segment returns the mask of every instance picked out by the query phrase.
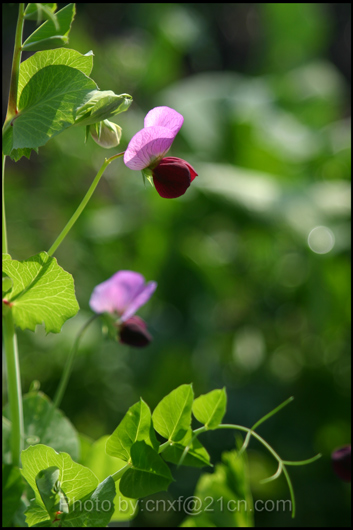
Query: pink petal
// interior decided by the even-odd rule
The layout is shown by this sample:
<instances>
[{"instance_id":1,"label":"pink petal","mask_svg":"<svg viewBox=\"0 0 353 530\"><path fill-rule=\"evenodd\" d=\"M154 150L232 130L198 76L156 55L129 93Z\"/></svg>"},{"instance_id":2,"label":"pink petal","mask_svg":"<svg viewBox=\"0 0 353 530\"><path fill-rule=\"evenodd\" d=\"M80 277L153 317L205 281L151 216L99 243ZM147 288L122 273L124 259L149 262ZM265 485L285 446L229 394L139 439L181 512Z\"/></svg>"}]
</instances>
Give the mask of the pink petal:
<instances>
[{"instance_id":1,"label":"pink petal","mask_svg":"<svg viewBox=\"0 0 353 530\"><path fill-rule=\"evenodd\" d=\"M130 301L126 309L121 317L121 322L124 322L136 313L137 310L149 300L155 290L157 286L157 282L150 281L138 291Z\"/></svg>"},{"instance_id":2,"label":"pink petal","mask_svg":"<svg viewBox=\"0 0 353 530\"><path fill-rule=\"evenodd\" d=\"M132 306L135 310L147 301L156 287L156 283L148 297L140 297L151 283L154 284L155 282L150 282L146 287L144 278L141 274L130 271L119 271L106 281L96 286L92 294L89 302L91 309L97 313L107 312L112 313L116 312L122 316L126 310L129 310L129 315L132 315L130 308L131 304L135 302L136 298L142 299L141 303L136 303Z\"/></svg>"},{"instance_id":3,"label":"pink petal","mask_svg":"<svg viewBox=\"0 0 353 530\"><path fill-rule=\"evenodd\" d=\"M167 128L173 132L175 136L179 131L183 123L184 119L182 115L173 109L165 106L161 106L155 108L148 112L144 120L144 127L160 126Z\"/></svg>"},{"instance_id":4,"label":"pink petal","mask_svg":"<svg viewBox=\"0 0 353 530\"><path fill-rule=\"evenodd\" d=\"M124 162L126 166L133 170L141 170L146 168L160 159L168 152L174 140L176 133L164 127L156 126L151 126L141 130L133 136L124 154Z\"/></svg>"}]
</instances>

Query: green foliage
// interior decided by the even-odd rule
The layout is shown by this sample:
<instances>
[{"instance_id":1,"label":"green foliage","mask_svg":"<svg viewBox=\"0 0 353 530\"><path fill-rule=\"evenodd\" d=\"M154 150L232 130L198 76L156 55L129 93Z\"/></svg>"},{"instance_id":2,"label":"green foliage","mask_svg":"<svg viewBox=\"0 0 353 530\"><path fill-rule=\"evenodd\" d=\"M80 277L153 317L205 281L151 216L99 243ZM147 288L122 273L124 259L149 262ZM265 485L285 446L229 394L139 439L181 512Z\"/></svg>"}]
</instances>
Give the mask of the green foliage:
<instances>
[{"instance_id":1,"label":"green foliage","mask_svg":"<svg viewBox=\"0 0 353 530\"><path fill-rule=\"evenodd\" d=\"M57 451L67 452L74 460L78 460L80 455L80 445L78 435L72 424L60 410L54 408L52 402L41 392L31 392L23 396L24 433L25 443L25 447L39 443L50 446ZM8 421L6 422L3 440L3 458L6 462L10 462L9 427ZM3 411L4 418L10 421L10 410L7 404Z\"/></svg>"},{"instance_id":2,"label":"green foliage","mask_svg":"<svg viewBox=\"0 0 353 530\"><path fill-rule=\"evenodd\" d=\"M25 13L25 18L32 18L36 16L38 21L43 14L48 20L44 22L41 26L30 35L23 44L22 49L25 51L35 51L51 49L60 47L68 43L68 36L75 13L75 4L71 3L66 6L55 14L56 4L28 4Z\"/></svg>"},{"instance_id":3,"label":"green foliage","mask_svg":"<svg viewBox=\"0 0 353 530\"><path fill-rule=\"evenodd\" d=\"M52 522L55 518L56 514L59 511L66 514L69 513L68 501L65 494L61 488L60 479L60 469L54 466L40 471L37 475L35 479L38 491Z\"/></svg>"},{"instance_id":4,"label":"green foliage","mask_svg":"<svg viewBox=\"0 0 353 530\"><path fill-rule=\"evenodd\" d=\"M215 390L205 395L198 397L194 402L192 408L193 413L197 420L204 424L207 429L215 429L221 422L225 413L227 401L226 391L225 387L221 390Z\"/></svg>"},{"instance_id":5,"label":"green foliage","mask_svg":"<svg viewBox=\"0 0 353 530\"><path fill-rule=\"evenodd\" d=\"M63 270L57 263L56 258L50 257L46 252L42 252L24 261L12 260L10 255L3 253L3 271L13 282L12 290L6 293L6 299L11 308L15 324L22 329L35 330L37 324L44 324L47 332L58 333L66 320L74 316L79 309L75 294L73 279L71 275Z\"/></svg>"},{"instance_id":6,"label":"green foliage","mask_svg":"<svg viewBox=\"0 0 353 530\"><path fill-rule=\"evenodd\" d=\"M21 503L21 496L24 490L24 483L19 468L12 465L6 465L2 464L2 498L3 502L2 507L2 527L10 527L11 523L13 520L14 515L19 508Z\"/></svg>"},{"instance_id":7,"label":"green foliage","mask_svg":"<svg viewBox=\"0 0 353 530\"><path fill-rule=\"evenodd\" d=\"M115 485L111 477L100 483L92 471L74 462L68 454L64 453L57 454L53 449L40 444L30 447L22 453L22 474L35 492L35 499L31 501L26 513L28 526L50 524L51 516L45 505L52 506L53 496L52 488L55 483L56 489L67 499L69 513L60 515L61 526L95 527L104 526L108 523L114 510ZM46 485L40 482L41 492L38 488L37 481L42 475L46 480ZM109 506L109 510L102 509L104 500ZM46 504L42 501L42 494L46 500ZM49 472L41 473L49 468ZM60 484L56 484L58 479Z\"/></svg>"},{"instance_id":8,"label":"green foliage","mask_svg":"<svg viewBox=\"0 0 353 530\"><path fill-rule=\"evenodd\" d=\"M190 427L191 421L191 412L194 395L192 385L185 384L180 386L165 397L162 400L155 409L152 416L154 427L158 433L172 442L178 442L184 438Z\"/></svg>"},{"instance_id":9,"label":"green foliage","mask_svg":"<svg viewBox=\"0 0 353 530\"><path fill-rule=\"evenodd\" d=\"M178 442L174 442L165 449L162 454L163 458L167 461L178 465L182 465L194 467L198 467L211 466L210 461L210 456L205 448L197 438L193 436L193 432L190 428L185 436Z\"/></svg>"},{"instance_id":10,"label":"green foliage","mask_svg":"<svg viewBox=\"0 0 353 530\"><path fill-rule=\"evenodd\" d=\"M152 424L151 412L147 404L140 398L140 401L131 407L127 412L125 416L119 425L107 441L106 449L107 454L121 459L126 462L131 462L131 448L135 442L142 440L156 451L158 447L158 443L156 439Z\"/></svg>"},{"instance_id":11,"label":"green foliage","mask_svg":"<svg viewBox=\"0 0 353 530\"><path fill-rule=\"evenodd\" d=\"M170 153L190 161L199 174L184 199L163 201L122 165L111 169L76 229L77 242L59 250L61 265L73 273L80 306L87 308L91 288L119 268L131 268L159 281L158 296L151 307L150 319L155 341L146 353L136 352L115 344L84 343L65 400L65 411L79 422L80 429L94 438L112 430L117 413L123 414L138 395L146 395L151 406L178 384L193 380L195 391L202 392L228 384L228 420L239 419L248 426L285 395L296 394L296 408L268 427L271 436L294 457L301 448L310 453L312 443L327 454L315 471L304 469L297 492L299 508L297 526L335 526L339 511L342 522L349 519L350 500L342 486L334 481L328 459L331 450L347 441L350 434L349 385L349 206L350 152L349 99L345 79L331 61L337 50L342 69L349 54L345 49L341 6L269 4L193 4L106 4L103 20L99 4L78 5L83 21L70 35L71 46L83 51L93 48L98 59L94 76L102 87L131 91L138 103L120 123L123 127L122 150L141 125L145 113L155 105L169 105L184 114L185 121ZM46 145L41 163L15 165L8 161L6 202L11 255L28 256L47 245L65 213L70 214L82 198L82 191L94 160L101 161L102 150L92 142L85 148L82 144L82 132L69 127L67 132ZM39 372L45 388L53 389L72 340L75 318L67 336L53 335L44 343L41 328L30 334L19 333L20 353L24 389ZM257 480L274 472L271 465L255 448L249 455L253 462L253 491L256 498L283 497L284 480L259 488ZM335 239L331 252L319 255L308 244L309 232L316 226L328 227ZM238 513L202 514L202 524L247 526ZM190 442L190 426L184 437L161 452L162 459L178 464ZM288 514L257 512L256 521L261 526L282 526L288 523ZM156 515L140 513L135 525L156 526L159 521ZM13 161L31 154L32 148L18 148L11 151ZM56 20L35 7L27 7L26 14ZM195 438L182 463L190 466L193 449L199 443ZM220 449L217 444L208 448L213 462L217 461ZM191 484L193 474L181 468L183 484ZM207 482L215 473L205 475L205 496L215 492ZM95 31L85 27L85 20L95 20ZM4 433L7 440L10 424L5 418ZM164 525L176 523L165 514ZM198 524L198 518L187 519L190 526ZM219 482L227 483L224 467ZM178 494L172 483L169 494ZM125 384L115 382L121 374ZM234 32L236 24L246 29Z\"/></svg>"},{"instance_id":12,"label":"green foliage","mask_svg":"<svg viewBox=\"0 0 353 530\"><path fill-rule=\"evenodd\" d=\"M169 467L165 464L160 456L148 445L143 441L138 441L133 444L131 448L131 457L132 467L123 476L120 482L120 490L125 496L137 499L154 493L160 491L167 490L168 486L173 480Z\"/></svg>"},{"instance_id":13,"label":"green foliage","mask_svg":"<svg viewBox=\"0 0 353 530\"><path fill-rule=\"evenodd\" d=\"M82 460L81 457L81 463L93 471L100 481L103 481L107 476L112 475L122 469L126 464L126 462L115 457L110 456L106 451L106 444L109 437L107 436L103 436L91 445L90 449ZM133 518L137 511L137 501L125 497L120 491L120 480L116 480L116 496L114 500L115 510L110 521L125 521Z\"/></svg>"},{"instance_id":14,"label":"green foliage","mask_svg":"<svg viewBox=\"0 0 353 530\"><path fill-rule=\"evenodd\" d=\"M250 527L254 526L253 515L253 507L249 484L248 470L245 452L241 456L236 450L222 453L222 463L217 464L213 474L203 474L198 481L194 494L200 503L195 509L193 514L183 521L181 527Z\"/></svg>"},{"instance_id":15,"label":"green foliage","mask_svg":"<svg viewBox=\"0 0 353 530\"><path fill-rule=\"evenodd\" d=\"M20 64L19 81L17 103L18 113L12 121L6 124L3 137L3 152L16 160L24 155L29 157L30 151L44 145L50 139L74 124L87 125L98 123L127 110L132 102L132 98L127 94L116 95L111 91L99 91L94 81L88 77L92 69L93 63L92 51L84 55L76 51L61 48L56 50L38 52Z\"/></svg>"}]
</instances>

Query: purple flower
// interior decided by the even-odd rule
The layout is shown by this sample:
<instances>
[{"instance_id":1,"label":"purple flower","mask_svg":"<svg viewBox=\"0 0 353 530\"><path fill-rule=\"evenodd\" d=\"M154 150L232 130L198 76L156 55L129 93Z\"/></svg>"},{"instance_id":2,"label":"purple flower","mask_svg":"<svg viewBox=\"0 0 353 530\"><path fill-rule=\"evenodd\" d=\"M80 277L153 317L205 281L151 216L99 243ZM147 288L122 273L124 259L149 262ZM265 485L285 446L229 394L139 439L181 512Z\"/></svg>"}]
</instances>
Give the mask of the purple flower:
<instances>
[{"instance_id":1,"label":"purple flower","mask_svg":"<svg viewBox=\"0 0 353 530\"><path fill-rule=\"evenodd\" d=\"M144 128L134 135L127 148L124 155L124 162L126 166L133 170L151 170L153 181L158 193L165 198L175 198L183 195L190 184L197 174L190 164L181 159L173 157L164 158L171 146L184 121L183 116L173 109L164 106L157 107L148 112L144 120Z\"/></svg>"},{"instance_id":2,"label":"purple flower","mask_svg":"<svg viewBox=\"0 0 353 530\"><path fill-rule=\"evenodd\" d=\"M133 346L144 346L148 344L152 338L147 331L147 327L143 320L138 317L133 316L139 308L148 301L157 287L157 283L152 281L147 283L142 275L136 272L122 270L113 275L111 278L96 286L91 296L89 303L92 310L98 314L105 313L109 313L118 317L117 327L119 331L120 341Z\"/></svg>"},{"instance_id":3,"label":"purple flower","mask_svg":"<svg viewBox=\"0 0 353 530\"><path fill-rule=\"evenodd\" d=\"M351 482L351 445L347 445L333 452L331 456L333 468L337 476L342 480L347 482Z\"/></svg>"}]
</instances>

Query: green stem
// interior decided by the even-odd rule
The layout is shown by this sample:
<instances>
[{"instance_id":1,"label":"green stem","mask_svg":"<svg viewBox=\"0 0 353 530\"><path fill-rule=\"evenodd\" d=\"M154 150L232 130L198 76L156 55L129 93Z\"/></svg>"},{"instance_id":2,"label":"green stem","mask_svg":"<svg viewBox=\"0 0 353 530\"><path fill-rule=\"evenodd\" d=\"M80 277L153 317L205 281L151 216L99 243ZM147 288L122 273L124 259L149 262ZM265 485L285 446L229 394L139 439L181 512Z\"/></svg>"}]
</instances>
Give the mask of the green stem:
<instances>
[{"instance_id":1,"label":"green stem","mask_svg":"<svg viewBox=\"0 0 353 530\"><path fill-rule=\"evenodd\" d=\"M232 425L222 424L218 426L218 428L235 429L244 431L252 434L256 439L266 447L268 451L272 454L282 467L283 472L287 481L291 497L292 505L292 518L296 517L295 516L295 499L293 487L288 473L286 469L283 461L281 458L265 440L255 432L245 427L237 425Z\"/></svg>"},{"instance_id":2,"label":"green stem","mask_svg":"<svg viewBox=\"0 0 353 530\"><path fill-rule=\"evenodd\" d=\"M24 428L23 427L23 418L21 384L17 342L12 312L11 308L7 308L3 315L4 321L3 332L4 330L4 345L6 358L7 374L8 394L11 418L11 443L12 465L20 466L20 455L22 448ZM17 97L20 65L21 59L21 52L24 21L24 3L20 3L16 29L9 95L7 111L4 128L17 113ZM2 152L2 235L3 239L2 246L2 251L7 253L8 247L6 224L4 183L5 175L5 160L6 158Z\"/></svg>"},{"instance_id":3,"label":"green stem","mask_svg":"<svg viewBox=\"0 0 353 530\"><path fill-rule=\"evenodd\" d=\"M12 464L18 467L20 462L20 455L22 448L23 434L24 430L23 425L22 397L17 343L12 312L11 308L7 308L3 315L4 324L3 328L4 338L4 343L6 358L8 394L11 419L11 442Z\"/></svg>"},{"instance_id":4,"label":"green stem","mask_svg":"<svg viewBox=\"0 0 353 530\"><path fill-rule=\"evenodd\" d=\"M7 113L5 123L9 121L16 116L17 112L17 98L18 88L19 74L22 51L22 41L24 22L24 3L19 3L19 11L16 29L12 66L9 97Z\"/></svg>"},{"instance_id":5,"label":"green stem","mask_svg":"<svg viewBox=\"0 0 353 530\"><path fill-rule=\"evenodd\" d=\"M106 159L94 179L90 187L82 201L77 209L69 221L53 244L48 251L48 255L52 256L62 242L77 220L81 214L87 204L98 184L107 166L115 159L124 155L124 152L123 152Z\"/></svg>"},{"instance_id":6,"label":"green stem","mask_svg":"<svg viewBox=\"0 0 353 530\"><path fill-rule=\"evenodd\" d=\"M320 458L321 458L322 454L320 453L313 457L305 460L299 461L282 461L283 464L291 466L299 466L306 465L312 463Z\"/></svg>"},{"instance_id":7,"label":"green stem","mask_svg":"<svg viewBox=\"0 0 353 530\"><path fill-rule=\"evenodd\" d=\"M123 475L131 466L130 464L126 464L125 466L118 471L111 475L113 479L115 482L120 479Z\"/></svg>"},{"instance_id":8,"label":"green stem","mask_svg":"<svg viewBox=\"0 0 353 530\"><path fill-rule=\"evenodd\" d=\"M55 408L59 408L69 380L71 373L74 358L79 346L80 341L84 333L89 326L94 320L101 315L95 314L87 321L78 334L76 338L75 342L66 362L64 370L62 374L61 379L54 398L52 410L55 410Z\"/></svg>"},{"instance_id":9,"label":"green stem","mask_svg":"<svg viewBox=\"0 0 353 530\"><path fill-rule=\"evenodd\" d=\"M5 192L4 188L5 172L5 163L6 157L2 152L2 251L3 253L7 253L8 249L7 240L6 217L5 210Z\"/></svg>"},{"instance_id":10,"label":"green stem","mask_svg":"<svg viewBox=\"0 0 353 530\"><path fill-rule=\"evenodd\" d=\"M174 443L172 442L168 440L169 441L167 441L159 446L158 452L159 454L163 452L165 450Z\"/></svg>"}]
</instances>

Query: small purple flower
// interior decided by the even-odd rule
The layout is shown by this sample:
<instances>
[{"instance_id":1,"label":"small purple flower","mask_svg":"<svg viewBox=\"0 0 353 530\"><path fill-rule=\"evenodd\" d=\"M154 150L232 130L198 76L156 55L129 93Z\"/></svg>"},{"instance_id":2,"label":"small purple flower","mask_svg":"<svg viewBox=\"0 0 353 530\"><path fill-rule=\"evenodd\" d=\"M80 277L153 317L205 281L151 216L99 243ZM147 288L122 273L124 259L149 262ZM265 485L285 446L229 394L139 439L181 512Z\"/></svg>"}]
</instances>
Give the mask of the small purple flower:
<instances>
[{"instance_id":1,"label":"small purple flower","mask_svg":"<svg viewBox=\"0 0 353 530\"><path fill-rule=\"evenodd\" d=\"M342 480L346 482L351 482L351 445L347 445L333 452L331 456L333 468L337 476Z\"/></svg>"},{"instance_id":2,"label":"small purple flower","mask_svg":"<svg viewBox=\"0 0 353 530\"><path fill-rule=\"evenodd\" d=\"M144 120L144 128L134 135L127 148L124 155L124 162L126 166L133 170L151 170L154 183L158 193L163 197L168 198L175 198L183 195L190 184L197 174L190 164L183 160L175 157L164 158L171 146L184 121L183 116L173 109L163 106L157 107L148 112Z\"/></svg>"},{"instance_id":3,"label":"small purple flower","mask_svg":"<svg viewBox=\"0 0 353 530\"><path fill-rule=\"evenodd\" d=\"M147 283L142 275L136 272L122 270L113 275L111 278L96 286L91 296L89 303L92 310L98 314L105 313L109 313L118 317L118 324L120 341L135 346L143 346L148 344L152 338L148 333L146 325L143 320L138 317L133 316L139 308L148 301L157 287L157 283L152 281ZM144 340L140 335L144 335Z\"/></svg>"}]
</instances>

